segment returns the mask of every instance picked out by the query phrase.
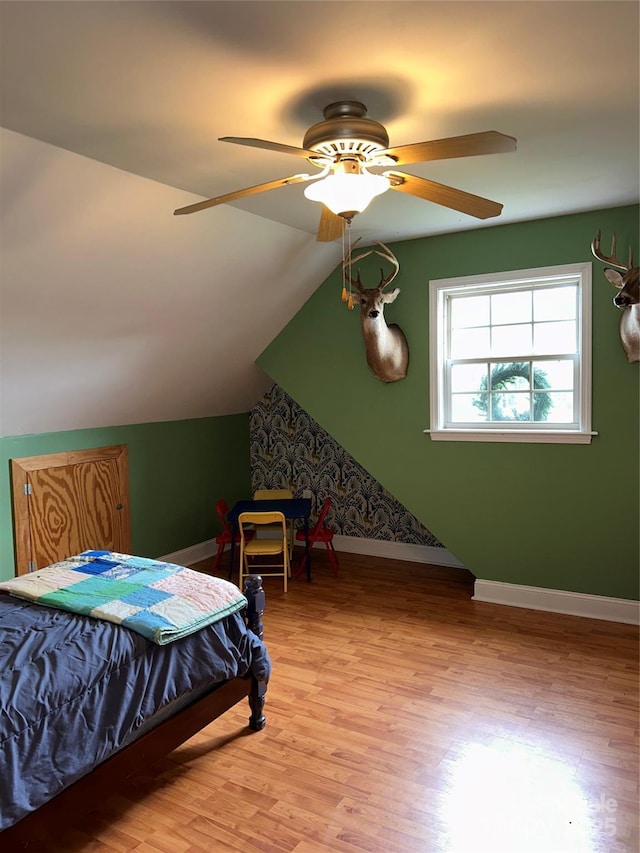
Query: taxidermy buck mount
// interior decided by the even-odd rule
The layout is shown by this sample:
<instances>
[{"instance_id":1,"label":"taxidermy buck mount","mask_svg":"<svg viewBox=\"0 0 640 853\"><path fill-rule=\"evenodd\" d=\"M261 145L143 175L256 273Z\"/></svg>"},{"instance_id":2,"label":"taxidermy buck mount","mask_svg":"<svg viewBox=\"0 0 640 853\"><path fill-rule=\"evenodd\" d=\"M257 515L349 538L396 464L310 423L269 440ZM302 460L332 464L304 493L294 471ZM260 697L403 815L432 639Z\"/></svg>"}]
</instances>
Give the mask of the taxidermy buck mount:
<instances>
[{"instance_id":1,"label":"taxidermy buck mount","mask_svg":"<svg viewBox=\"0 0 640 853\"><path fill-rule=\"evenodd\" d=\"M409 349L405 335L397 324L387 325L384 318L384 305L394 302L400 292L399 287L390 292L384 292L384 288L393 281L399 270L399 262L392 252L382 243L374 241L382 251L370 249L353 258L352 251L359 240L356 240L343 262L343 272L345 279L359 292L355 301L359 301L361 313L361 327L366 350L366 361L376 377L385 382L393 382L406 378L409 359ZM352 266L374 252L394 266L392 271L386 278L381 267L381 281L375 288L363 288L359 269L355 279L351 274ZM350 308L354 304L350 299Z\"/></svg>"},{"instance_id":2,"label":"taxidermy buck mount","mask_svg":"<svg viewBox=\"0 0 640 853\"><path fill-rule=\"evenodd\" d=\"M629 363L640 362L640 268L633 265L632 250L629 246L628 264L621 263L616 257L616 237L613 233L611 252L609 256L604 255L600 249L601 233L599 229L597 234L591 245L592 253L598 260L611 264L614 269L608 267L604 269L605 276L609 282L619 289L619 293L613 298L614 305L622 311L620 326L620 338Z\"/></svg>"}]
</instances>

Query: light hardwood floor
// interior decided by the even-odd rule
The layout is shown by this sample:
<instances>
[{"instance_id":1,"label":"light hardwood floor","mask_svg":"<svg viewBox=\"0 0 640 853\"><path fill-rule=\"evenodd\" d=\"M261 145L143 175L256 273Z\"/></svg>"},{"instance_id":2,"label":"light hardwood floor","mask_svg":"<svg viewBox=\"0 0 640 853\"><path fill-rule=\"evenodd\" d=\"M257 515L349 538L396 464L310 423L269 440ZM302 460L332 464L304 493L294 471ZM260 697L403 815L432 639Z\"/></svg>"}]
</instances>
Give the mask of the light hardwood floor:
<instances>
[{"instance_id":1,"label":"light hardwood floor","mask_svg":"<svg viewBox=\"0 0 640 853\"><path fill-rule=\"evenodd\" d=\"M142 853L194 853L228 851L271 853L612 853L638 853L639 717L638 630L631 626L473 602L471 579L466 572L342 554L340 580L333 579L324 552L314 552L314 582L294 579L285 597L279 580L266 580L265 636L274 666L266 704L267 728L261 733L246 734L247 708L243 702L156 766L144 768L118 792L105 792L105 801L50 846L51 851L138 851Z\"/></svg>"}]
</instances>

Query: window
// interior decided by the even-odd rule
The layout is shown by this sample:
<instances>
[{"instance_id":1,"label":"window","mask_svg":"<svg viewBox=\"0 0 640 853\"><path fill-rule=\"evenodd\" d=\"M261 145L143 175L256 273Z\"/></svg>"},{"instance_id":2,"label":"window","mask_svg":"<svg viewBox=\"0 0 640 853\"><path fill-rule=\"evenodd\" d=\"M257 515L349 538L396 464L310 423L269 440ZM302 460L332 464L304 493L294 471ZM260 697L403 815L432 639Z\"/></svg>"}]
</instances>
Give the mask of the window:
<instances>
[{"instance_id":1,"label":"window","mask_svg":"<svg viewBox=\"0 0 640 853\"><path fill-rule=\"evenodd\" d=\"M427 431L434 440L508 441L588 443L591 439L591 263L430 281L430 342L431 428Z\"/></svg>"}]
</instances>

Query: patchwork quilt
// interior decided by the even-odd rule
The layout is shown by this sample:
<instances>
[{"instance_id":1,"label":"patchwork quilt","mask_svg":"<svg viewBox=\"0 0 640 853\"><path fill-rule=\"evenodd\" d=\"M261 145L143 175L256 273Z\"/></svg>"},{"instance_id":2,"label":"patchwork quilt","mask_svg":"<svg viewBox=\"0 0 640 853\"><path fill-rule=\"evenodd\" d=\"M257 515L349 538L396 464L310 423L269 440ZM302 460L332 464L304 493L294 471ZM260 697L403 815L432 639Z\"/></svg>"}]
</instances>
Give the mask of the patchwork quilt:
<instances>
[{"instance_id":1,"label":"patchwork quilt","mask_svg":"<svg viewBox=\"0 0 640 853\"><path fill-rule=\"evenodd\" d=\"M35 603L117 623L133 630L159 645L164 645L201 629L245 607L248 601L237 587L231 583L176 564L102 550L90 550L37 571L0 583L0 590Z\"/></svg>"}]
</instances>

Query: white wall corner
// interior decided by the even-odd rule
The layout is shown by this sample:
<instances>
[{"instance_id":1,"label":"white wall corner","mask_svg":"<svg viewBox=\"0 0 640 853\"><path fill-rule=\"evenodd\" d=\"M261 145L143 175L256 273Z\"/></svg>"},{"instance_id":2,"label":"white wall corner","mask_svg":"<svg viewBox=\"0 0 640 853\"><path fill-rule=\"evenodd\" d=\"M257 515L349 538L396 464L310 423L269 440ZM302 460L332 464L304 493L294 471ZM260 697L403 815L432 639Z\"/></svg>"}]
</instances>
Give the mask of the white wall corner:
<instances>
[{"instance_id":1,"label":"white wall corner","mask_svg":"<svg viewBox=\"0 0 640 853\"><path fill-rule=\"evenodd\" d=\"M480 579L475 579L473 600L482 602L501 604L518 607L636 625L640 625L640 602L633 600L614 598L560 590L539 588Z\"/></svg>"}]
</instances>

